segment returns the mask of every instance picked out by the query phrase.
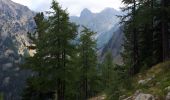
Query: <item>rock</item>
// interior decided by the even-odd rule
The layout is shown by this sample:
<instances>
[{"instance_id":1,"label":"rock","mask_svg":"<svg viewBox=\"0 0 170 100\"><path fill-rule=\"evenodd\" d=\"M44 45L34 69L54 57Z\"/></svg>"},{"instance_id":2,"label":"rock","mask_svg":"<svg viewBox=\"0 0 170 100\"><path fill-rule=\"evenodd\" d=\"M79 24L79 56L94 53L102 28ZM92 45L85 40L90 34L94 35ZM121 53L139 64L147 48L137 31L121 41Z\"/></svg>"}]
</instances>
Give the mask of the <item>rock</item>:
<instances>
[{"instance_id":1,"label":"rock","mask_svg":"<svg viewBox=\"0 0 170 100\"><path fill-rule=\"evenodd\" d=\"M145 80L140 80L139 79L138 84L143 85L147 83L147 81Z\"/></svg>"},{"instance_id":2,"label":"rock","mask_svg":"<svg viewBox=\"0 0 170 100\"><path fill-rule=\"evenodd\" d=\"M136 96L134 100L155 100L154 96L150 94L148 94L140 93L140 94Z\"/></svg>"},{"instance_id":3,"label":"rock","mask_svg":"<svg viewBox=\"0 0 170 100\"><path fill-rule=\"evenodd\" d=\"M20 69L21 68L17 67L13 70L16 71L20 71Z\"/></svg>"},{"instance_id":4,"label":"rock","mask_svg":"<svg viewBox=\"0 0 170 100\"><path fill-rule=\"evenodd\" d=\"M139 79L138 84L143 85L145 85L146 84L154 78L155 78L155 75L153 75L153 76L148 78L144 80L140 80Z\"/></svg>"},{"instance_id":5,"label":"rock","mask_svg":"<svg viewBox=\"0 0 170 100\"><path fill-rule=\"evenodd\" d=\"M151 81L153 78L154 77L151 77L147 79L147 82Z\"/></svg>"},{"instance_id":6,"label":"rock","mask_svg":"<svg viewBox=\"0 0 170 100\"><path fill-rule=\"evenodd\" d=\"M159 100L161 99L157 96L155 96L155 100Z\"/></svg>"},{"instance_id":7,"label":"rock","mask_svg":"<svg viewBox=\"0 0 170 100\"><path fill-rule=\"evenodd\" d=\"M7 57L15 53L14 52L14 51L9 49L5 51L4 55Z\"/></svg>"},{"instance_id":8,"label":"rock","mask_svg":"<svg viewBox=\"0 0 170 100\"><path fill-rule=\"evenodd\" d=\"M119 100L122 100L126 98L126 95L123 95L119 97Z\"/></svg>"},{"instance_id":9,"label":"rock","mask_svg":"<svg viewBox=\"0 0 170 100\"><path fill-rule=\"evenodd\" d=\"M155 78L155 75L152 75L152 79Z\"/></svg>"},{"instance_id":10,"label":"rock","mask_svg":"<svg viewBox=\"0 0 170 100\"><path fill-rule=\"evenodd\" d=\"M170 100L170 92L168 92L168 93L165 100Z\"/></svg>"},{"instance_id":11,"label":"rock","mask_svg":"<svg viewBox=\"0 0 170 100\"><path fill-rule=\"evenodd\" d=\"M122 100L133 100L133 97L131 96L125 99L119 99Z\"/></svg>"},{"instance_id":12,"label":"rock","mask_svg":"<svg viewBox=\"0 0 170 100\"><path fill-rule=\"evenodd\" d=\"M139 95L142 91L141 90L137 90L134 95L135 96Z\"/></svg>"},{"instance_id":13,"label":"rock","mask_svg":"<svg viewBox=\"0 0 170 100\"><path fill-rule=\"evenodd\" d=\"M147 83L155 78L155 75L153 75L145 79L141 80L138 81L139 86L140 85L144 85L147 84ZM141 75L139 75L139 78L141 78Z\"/></svg>"},{"instance_id":14,"label":"rock","mask_svg":"<svg viewBox=\"0 0 170 100\"><path fill-rule=\"evenodd\" d=\"M159 82L157 82L156 85L160 86L162 84Z\"/></svg>"},{"instance_id":15,"label":"rock","mask_svg":"<svg viewBox=\"0 0 170 100\"><path fill-rule=\"evenodd\" d=\"M5 71L13 67L13 64L11 63L7 63L2 65L2 70Z\"/></svg>"},{"instance_id":16,"label":"rock","mask_svg":"<svg viewBox=\"0 0 170 100\"><path fill-rule=\"evenodd\" d=\"M165 88L166 93L167 92L170 92L170 86L169 86Z\"/></svg>"},{"instance_id":17,"label":"rock","mask_svg":"<svg viewBox=\"0 0 170 100\"><path fill-rule=\"evenodd\" d=\"M107 95L103 95L95 97L94 97L90 99L87 100L105 100L106 96Z\"/></svg>"},{"instance_id":18,"label":"rock","mask_svg":"<svg viewBox=\"0 0 170 100\"><path fill-rule=\"evenodd\" d=\"M120 97L120 100L157 100L154 96L150 94L145 94L141 92L143 91L140 90L138 90L134 93L135 94L125 99L121 99Z\"/></svg>"},{"instance_id":19,"label":"rock","mask_svg":"<svg viewBox=\"0 0 170 100\"><path fill-rule=\"evenodd\" d=\"M6 77L3 82L4 85L8 85L10 80L10 77Z\"/></svg>"}]
</instances>

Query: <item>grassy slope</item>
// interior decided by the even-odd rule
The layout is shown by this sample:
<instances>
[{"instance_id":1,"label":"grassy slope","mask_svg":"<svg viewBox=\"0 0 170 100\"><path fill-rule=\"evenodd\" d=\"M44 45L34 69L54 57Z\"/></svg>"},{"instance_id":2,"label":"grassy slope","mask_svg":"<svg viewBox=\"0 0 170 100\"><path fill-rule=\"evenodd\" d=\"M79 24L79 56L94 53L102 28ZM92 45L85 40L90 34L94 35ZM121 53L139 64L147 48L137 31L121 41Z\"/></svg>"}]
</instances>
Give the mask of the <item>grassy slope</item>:
<instances>
[{"instance_id":1,"label":"grassy slope","mask_svg":"<svg viewBox=\"0 0 170 100\"><path fill-rule=\"evenodd\" d=\"M156 65L149 69L140 73L134 77L132 79L132 85L133 89L129 90L125 90L123 93L126 97L131 96L138 90L140 90L144 93L151 94L158 97L159 99L160 100L164 100L166 95L168 91L164 90L169 86L170 86L170 61L162 63ZM89 99L90 100L104 100L105 96L100 96L96 97ZM146 80L148 79L152 79L145 84L139 84L138 82L141 80Z\"/></svg>"},{"instance_id":2,"label":"grassy slope","mask_svg":"<svg viewBox=\"0 0 170 100\"><path fill-rule=\"evenodd\" d=\"M161 99L163 99L167 93L168 91L164 89L167 88L169 85L170 87L170 61L162 63L161 63L155 66L154 66L150 69L146 71L140 73L133 78L133 83L132 81L133 89L133 90L126 91L126 95L131 95L137 90L142 90L142 92L152 94L159 97ZM152 76L152 79L145 84L139 84L138 82L141 80L146 80L151 78Z\"/></svg>"}]
</instances>

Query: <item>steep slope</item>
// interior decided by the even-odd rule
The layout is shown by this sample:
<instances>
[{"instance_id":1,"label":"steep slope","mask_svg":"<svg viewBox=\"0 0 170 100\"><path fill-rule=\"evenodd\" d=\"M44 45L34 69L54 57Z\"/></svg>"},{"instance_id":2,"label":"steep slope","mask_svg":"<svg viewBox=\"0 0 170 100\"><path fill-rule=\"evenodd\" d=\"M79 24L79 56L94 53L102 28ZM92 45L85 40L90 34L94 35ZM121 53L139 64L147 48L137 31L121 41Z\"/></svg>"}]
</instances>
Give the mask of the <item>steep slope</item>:
<instances>
[{"instance_id":1,"label":"steep slope","mask_svg":"<svg viewBox=\"0 0 170 100\"><path fill-rule=\"evenodd\" d=\"M170 61L166 61L168 62L161 63L154 66L147 70L140 73L134 77L132 79L132 86L133 88L134 89L125 91L124 96L126 99L119 99L121 100L134 100L133 98L137 98L135 100L169 100L170 98L170 66ZM143 97L147 98L148 96L148 99L138 99L141 98L145 98ZM125 97L128 97L128 99L127 98ZM149 98L150 96L150 99Z\"/></svg>"},{"instance_id":2,"label":"steep slope","mask_svg":"<svg viewBox=\"0 0 170 100\"><path fill-rule=\"evenodd\" d=\"M26 53L26 46L30 45L29 44L29 41L27 37L27 32L29 31L33 31L35 26L34 20L33 19L34 13L31 11L26 7L13 2L9 0L0 0L0 93L1 91L4 95L5 93L4 98L6 100L19 100L19 98L18 96L21 89L24 83L25 77L27 76L27 72L25 71L20 70L19 66L17 66L21 63L22 59L22 54L23 56L25 51Z\"/></svg>"},{"instance_id":3,"label":"steep slope","mask_svg":"<svg viewBox=\"0 0 170 100\"><path fill-rule=\"evenodd\" d=\"M114 62L118 64L122 64L122 60L121 55L120 55L123 49L122 45L123 47L123 40L124 36L122 27L119 27L119 28L115 30L113 28L114 32L113 30L113 36L111 36L111 38L107 44L106 44L102 50L100 56L101 54L101 60L104 59L106 52L112 52L112 55L114 59Z\"/></svg>"}]
</instances>

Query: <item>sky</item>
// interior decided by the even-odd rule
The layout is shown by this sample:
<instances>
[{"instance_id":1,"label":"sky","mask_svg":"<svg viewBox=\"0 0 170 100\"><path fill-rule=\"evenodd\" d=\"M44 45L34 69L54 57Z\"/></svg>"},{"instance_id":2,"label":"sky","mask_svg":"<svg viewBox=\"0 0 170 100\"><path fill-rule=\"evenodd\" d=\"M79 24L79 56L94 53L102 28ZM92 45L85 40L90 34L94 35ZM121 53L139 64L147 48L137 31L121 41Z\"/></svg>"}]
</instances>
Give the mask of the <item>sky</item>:
<instances>
[{"instance_id":1,"label":"sky","mask_svg":"<svg viewBox=\"0 0 170 100\"><path fill-rule=\"evenodd\" d=\"M119 10L119 9L122 5L121 0L57 0L62 7L63 9L67 9L68 13L72 16L79 16L81 12L84 8L87 8L93 12L99 12L105 8L108 7L114 8L118 10ZM11 0L17 3L19 3L23 5L28 6L31 10L39 12L40 11L48 11L50 7L51 3L52 0Z\"/></svg>"}]
</instances>

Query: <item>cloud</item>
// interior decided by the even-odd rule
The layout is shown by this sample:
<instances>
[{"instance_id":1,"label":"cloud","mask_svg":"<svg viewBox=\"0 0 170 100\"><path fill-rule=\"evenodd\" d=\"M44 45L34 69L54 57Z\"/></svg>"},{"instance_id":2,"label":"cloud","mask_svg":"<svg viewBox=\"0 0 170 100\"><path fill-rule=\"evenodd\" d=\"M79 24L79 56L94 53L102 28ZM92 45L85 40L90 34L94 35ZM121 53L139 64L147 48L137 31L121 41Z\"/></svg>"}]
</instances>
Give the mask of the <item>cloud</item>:
<instances>
[{"instance_id":1,"label":"cloud","mask_svg":"<svg viewBox=\"0 0 170 100\"><path fill-rule=\"evenodd\" d=\"M120 9L119 8L121 5L122 7L121 0L57 0L61 6L65 9L67 8L69 13L71 14L69 15L76 15L78 16L83 9L86 8L87 8L94 12L99 12L105 8L107 7L111 7L116 9ZM51 3L52 0L11 0L13 1L27 6L31 9L35 11L48 11L50 7Z\"/></svg>"}]
</instances>

